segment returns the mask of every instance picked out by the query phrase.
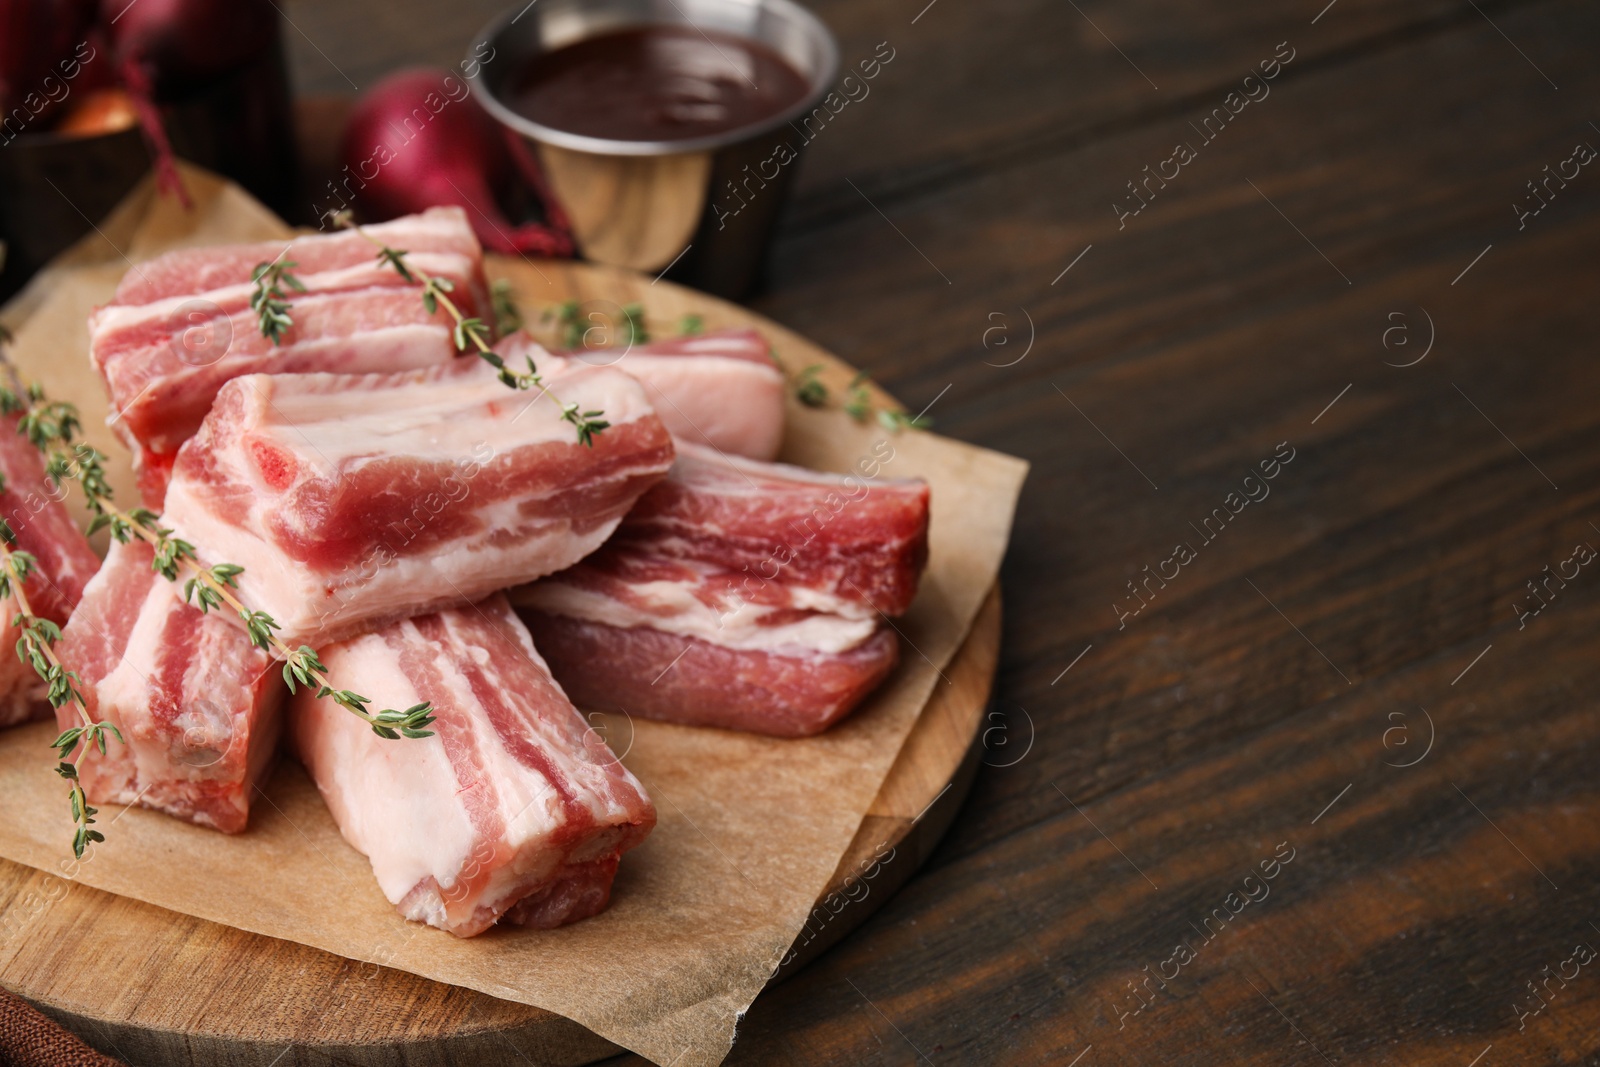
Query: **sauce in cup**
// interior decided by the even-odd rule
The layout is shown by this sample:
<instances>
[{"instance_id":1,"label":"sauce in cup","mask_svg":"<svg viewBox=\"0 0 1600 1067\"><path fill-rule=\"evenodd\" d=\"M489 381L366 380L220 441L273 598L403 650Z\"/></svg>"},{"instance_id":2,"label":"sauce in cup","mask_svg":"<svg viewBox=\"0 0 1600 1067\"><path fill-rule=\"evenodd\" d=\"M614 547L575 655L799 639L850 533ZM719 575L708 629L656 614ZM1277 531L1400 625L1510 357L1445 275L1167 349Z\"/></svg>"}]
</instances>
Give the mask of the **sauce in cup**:
<instances>
[{"instance_id":1,"label":"sauce in cup","mask_svg":"<svg viewBox=\"0 0 1600 1067\"><path fill-rule=\"evenodd\" d=\"M537 57L516 82L506 101L519 114L548 127L576 134L621 141L677 141L713 135L759 123L798 103L809 92L808 80L773 49L757 41L717 30L674 25L648 25L613 31L584 39Z\"/></svg>"}]
</instances>

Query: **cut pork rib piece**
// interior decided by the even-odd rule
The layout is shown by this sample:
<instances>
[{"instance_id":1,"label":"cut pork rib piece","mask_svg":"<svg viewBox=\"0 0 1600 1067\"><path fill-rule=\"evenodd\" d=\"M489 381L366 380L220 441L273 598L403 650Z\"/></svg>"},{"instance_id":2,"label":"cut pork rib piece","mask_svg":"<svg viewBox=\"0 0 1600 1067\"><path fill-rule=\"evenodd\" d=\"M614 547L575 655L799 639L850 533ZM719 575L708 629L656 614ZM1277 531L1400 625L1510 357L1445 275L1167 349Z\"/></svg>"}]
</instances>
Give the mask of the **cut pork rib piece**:
<instances>
[{"instance_id":1,"label":"cut pork rib piece","mask_svg":"<svg viewBox=\"0 0 1600 1067\"><path fill-rule=\"evenodd\" d=\"M519 607L537 643L578 704L588 708L621 711L657 720L730 729L781 737L803 737L818 734L849 713L886 678L898 660L897 638L892 630L876 627L862 644L841 652L827 652L791 645L768 649L738 648L641 625L626 627L546 612L530 606Z\"/></svg>"},{"instance_id":2,"label":"cut pork rib piece","mask_svg":"<svg viewBox=\"0 0 1600 1067\"><path fill-rule=\"evenodd\" d=\"M114 294L113 305L143 305L174 296L183 296L236 285L241 277L247 281L256 264L281 259L297 263L297 272L303 277L375 262L375 246L355 231L342 229L324 234L302 235L286 240L176 250L136 266L125 275ZM379 242L410 253L409 259L420 253L454 255L481 260L482 249L460 207L435 207L414 215L362 227L363 232ZM472 295L481 304L484 291L480 286Z\"/></svg>"},{"instance_id":3,"label":"cut pork rib piece","mask_svg":"<svg viewBox=\"0 0 1600 1067\"><path fill-rule=\"evenodd\" d=\"M374 699L376 706L403 708L426 701L433 706L435 738L392 741L379 738L355 716L306 690L290 701L292 743L315 781L346 840L369 858L382 891L404 915L464 937L477 935L500 919L548 928L591 916L605 908L620 855L646 838L657 817L641 787L568 701L503 596L496 595L476 605L417 617L321 650L332 677Z\"/></svg>"},{"instance_id":4,"label":"cut pork rib piece","mask_svg":"<svg viewBox=\"0 0 1600 1067\"><path fill-rule=\"evenodd\" d=\"M783 375L769 355L770 347L760 334L750 329L731 329L620 348L562 353L559 357L615 367L639 380L664 423L676 437L730 454L765 461L776 457L783 440L785 416L785 383ZM517 367L523 355L532 355L541 366L543 350L524 333L507 338L498 349Z\"/></svg>"},{"instance_id":5,"label":"cut pork rib piece","mask_svg":"<svg viewBox=\"0 0 1600 1067\"><path fill-rule=\"evenodd\" d=\"M38 565L23 587L34 614L63 626L101 563L63 504L67 491L48 480L40 453L19 431L20 415L0 416L0 516L14 533L17 549L31 554ZM20 633L12 623L19 609L13 598L0 599L0 727L50 716L50 706L44 698L44 686L31 666L20 661L13 651Z\"/></svg>"},{"instance_id":6,"label":"cut pork rib piece","mask_svg":"<svg viewBox=\"0 0 1600 1067\"><path fill-rule=\"evenodd\" d=\"M616 370L573 366L548 378L551 390L583 411L602 410L612 425L585 447L548 395L507 389L489 365L475 358L428 370L389 375L251 375L226 384L199 433L180 450L163 520L199 548L208 563L239 563L241 599L276 618L289 645L348 636L398 618L465 602L568 566L599 546L641 494L666 474L674 455L672 440L636 382Z\"/></svg>"},{"instance_id":7,"label":"cut pork rib piece","mask_svg":"<svg viewBox=\"0 0 1600 1067\"><path fill-rule=\"evenodd\" d=\"M125 743L108 738L106 753L92 752L84 758L79 774L91 803L138 804L232 834L246 828L253 790L271 765L278 737L283 684L278 666L250 643L243 630L217 612L205 614L183 600L178 586L152 571L153 549L139 540L126 545L114 543L105 564L91 582L56 646L63 663L78 674L90 718L115 724ZM75 704L56 710L62 729L82 724Z\"/></svg>"},{"instance_id":8,"label":"cut pork rib piece","mask_svg":"<svg viewBox=\"0 0 1600 1067\"><path fill-rule=\"evenodd\" d=\"M927 554L928 488L922 481L845 477L722 457L685 444L669 478L646 493L603 549L560 573L512 592L557 678L579 704L670 721L785 736L814 734L841 718L886 677L897 660L897 641L881 620L903 613L912 601Z\"/></svg>"},{"instance_id":9,"label":"cut pork rib piece","mask_svg":"<svg viewBox=\"0 0 1600 1067\"><path fill-rule=\"evenodd\" d=\"M96 310L89 322L91 360L106 383L113 411L111 425L133 452L146 504L159 508L175 452L198 428L220 387L231 378L250 373L393 371L447 363L455 356L450 317L443 309L430 314L423 305L419 287L376 259L373 246L356 233L342 232L278 242L177 251L131 269L110 305ZM409 252L408 264L454 283L453 298L467 315L484 315L488 306L480 247L460 208L441 208L366 229L373 238ZM262 336L250 302L255 265L290 261L307 292L287 291L293 324L276 344Z\"/></svg>"},{"instance_id":10,"label":"cut pork rib piece","mask_svg":"<svg viewBox=\"0 0 1600 1067\"><path fill-rule=\"evenodd\" d=\"M642 498L618 533L619 543L640 542L674 557L738 570L755 582L772 581L807 590L845 606L818 605L831 610L865 609L895 617L908 610L927 557L928 487L922 479L889 479L875 476L882 464L871 458L862 460L873 476L828 474L789 465L750 462L686 445L670 476Z\"/></svg>"}]
</instances>

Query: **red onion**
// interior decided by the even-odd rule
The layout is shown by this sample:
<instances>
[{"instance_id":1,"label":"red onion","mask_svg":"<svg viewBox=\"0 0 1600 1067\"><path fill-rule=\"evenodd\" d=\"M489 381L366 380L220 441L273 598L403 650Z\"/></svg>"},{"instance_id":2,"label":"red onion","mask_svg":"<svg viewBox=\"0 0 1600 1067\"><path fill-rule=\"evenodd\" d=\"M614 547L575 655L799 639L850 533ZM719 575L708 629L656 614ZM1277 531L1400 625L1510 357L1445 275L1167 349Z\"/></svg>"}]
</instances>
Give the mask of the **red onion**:
<instances>
[{"instance_id":1,"label":"red onion","mask_svg":"<svg viewBox=\"0 0 1600 1067\"><path fill-rule=\"evenodd\" d=\"M0 0L0 121L11 120L5 134L10 135L50 110L70 93L70 82L77 75L84 59L93 55L93 49L83 47L96 10L95 0Z\"/></svg>"},{"instance_id":2,"label":"red onion","mask_svg":"<svg viewBox=\"0 0 1600 1067\"><path fill-rule=\"evenodd\" d=\"M470 85L458 76L439 69L412 69L385 77L360 99L346 128L341 156L345 167L330 188L342 199L352 195L364 214L381 220L442 205L463 206L483 246L501 253L570 256L573 248L565 217L551 198L530 155L472 99ZM520 179L543 200L549 225L534 223L515 225L507 220L495 193L509 191Z\"/></svg>"},{"instance_id":3,"label":"red onion","mask_svg":"<svg viewBox=\"0 0 1600 1067\"><path fill-rule=\"evenodd\" d=\"M238 68L273 42L278 15L270 0L103 0L101 17L109 33L119 73L128 92L153 155L159 186L175 193L186 208L192 203L178 173L158 105L203 87Z\"/></svg>"},{"instance_id":4,"label":"red onion","mask_svg":"<svg viewBox=\"0 0 1600 1067\"><path fill-rule=\"evenodd\" d=\"M102 0L102 14L119 67L140 66L157 100L168 101L204 86L239 68L271 44L276 33L278 14L269 0Z\"/></svg>"}]
</instances>

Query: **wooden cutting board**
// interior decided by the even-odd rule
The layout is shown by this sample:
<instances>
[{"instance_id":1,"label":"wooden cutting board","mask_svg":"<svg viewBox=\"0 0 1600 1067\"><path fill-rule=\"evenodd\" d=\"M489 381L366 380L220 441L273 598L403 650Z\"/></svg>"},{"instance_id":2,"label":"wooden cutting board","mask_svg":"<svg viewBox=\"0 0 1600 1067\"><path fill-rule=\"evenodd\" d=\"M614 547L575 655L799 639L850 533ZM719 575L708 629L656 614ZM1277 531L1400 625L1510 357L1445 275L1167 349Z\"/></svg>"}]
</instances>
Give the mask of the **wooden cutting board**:
<instances>
[{"instance_id":1,"label":"wooden cutting board","mask_svg":"<svg viewBox=\"0 0 1600 1067\"><path fill-rule=\"evenodd\" d=\"M21 937L23 946L0 971L0 984L21 994L95 1046L136 1064L257 1065L326 1064L480 1065L489 1062L583 1065L622 1051L576 1023L546 1011L216 924L80 886L70 886L28 867L0 860L0 938ZM971 631L913 730L776 981L781 980L852 930L904 883L931 851L966 795L983 753L983 724L998 654L1001 602L992 590ZM555 332L560 323L540 320L542 310L575 299L586 330L622 329L622 307L638 302L654 334L673 334L685 314L701 315L706 328L753 326L769 338L790 372L816 366L832 397L842 397L855 372L847 364L798 336L736 305L628 272L579 264L490 257L489 276L509 279L530 329ZM893 407L893 398L873 389L875 403Z\"/></svg>"}]
</instances>

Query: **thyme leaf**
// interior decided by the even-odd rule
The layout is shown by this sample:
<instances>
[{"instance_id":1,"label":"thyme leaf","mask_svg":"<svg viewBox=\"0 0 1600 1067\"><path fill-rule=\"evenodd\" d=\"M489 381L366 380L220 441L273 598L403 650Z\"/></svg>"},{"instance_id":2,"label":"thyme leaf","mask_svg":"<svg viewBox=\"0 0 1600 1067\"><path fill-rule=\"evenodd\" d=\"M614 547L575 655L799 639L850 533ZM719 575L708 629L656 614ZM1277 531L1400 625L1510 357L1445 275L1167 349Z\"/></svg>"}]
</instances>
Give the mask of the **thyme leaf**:
<instances>
[{"instance_id":1,"label":"thyme leaf","mask_svg":"<svg viewBox=\"0 0 1600 1067\"><path fill-rule=\"evenodd\" d=\"M911 416L903 412L883 409L878 411L877 417L880 425L891 432L898 433L906 429L925 430L931 428L933 423L931 418L925 415Z\"/></svg>"},{"instance_id":2,"label":"thyme leaf","mask_svg":"<svg viewBox=\"0 0 1600 1067\"><path fill-rule=\"evenodd\" d=\"M645 324L644 312L641 303L631 303L621 308L623 342L628 346L647 343L649 339L649 334Z\"/></svg>"},{"instance_id":3,"label":"thyme leaf","mask_svg":"<svg viewBox=\"0 0 1600 1067\"><path fill-rule=\"evenodd\" d=\"M829 390L817 377L822 368L819 363L803 369L796 381L795 392L796 399L806 406L816 408L826 407L829 398Z\"/></svg>"},{"instance_id":4,"label":"thyme leaf","mask_svg":"<svg viewBox=\"0 0 1600 1067\"><path fill-rule=\"evenodd\" d=\"M522 328L524 324L522 316L515 299L510 281L506 279L497 279L492 283L491 294L497 332L503 336L516 332Z\"/></svg>"},{"instance_id":5,"label":"thyme leaf","mask_svg":"<svg viewBox=\"0 0 1600 1067\"><path fill-rule=\"evenodd\" d=\"M279 344L283 336L293 325L285 288L305 293L305 285L292 272L298 265L296 260L262 262L252 270L251 279L254 286L249 305L257 314L259 332L275 345Z\"/></svg>"},{"instance_id":6,"label":"thyme leaf","mask_svg":"<svg viewBox=\"0 0 1600 1067\"><path fill-rule=\"evenodd\" d=\"M884 408L874 408L870 386L870 378L866 371L858 371L845 388L845 397L838 407L857 422L865 423L872 417L885 430L897 434L909 429L924 430L933 426L932 419L924 415L912 416L900 411ZM791 375L775 351L769 351L769 356L790 381L796 400L808 407L820 409L828 407L832 398L830 391L820 376L825 367L821 364L808 365L796 375Z\"/></svg>"}]
</instances>

